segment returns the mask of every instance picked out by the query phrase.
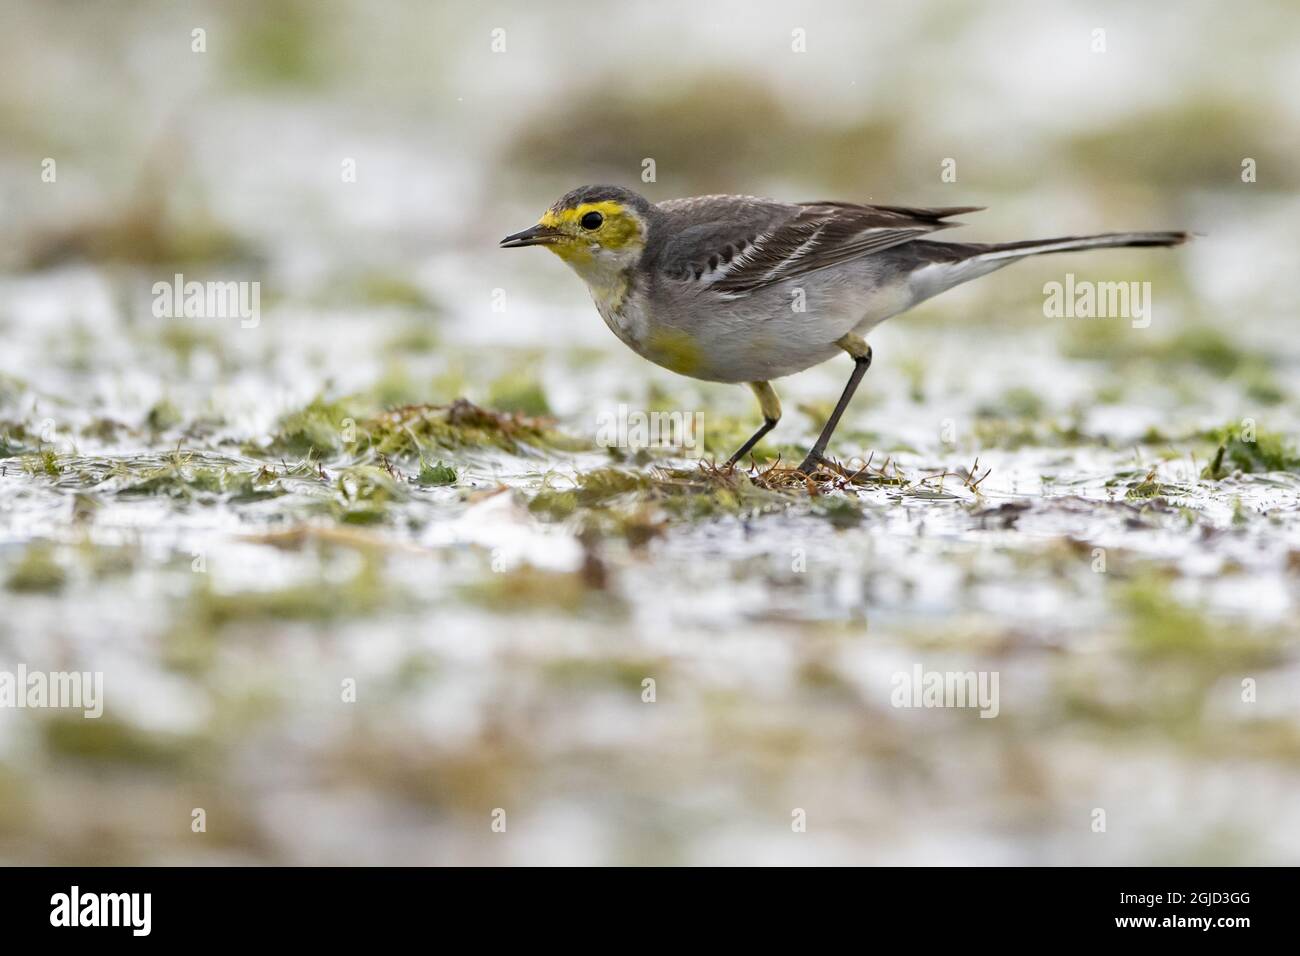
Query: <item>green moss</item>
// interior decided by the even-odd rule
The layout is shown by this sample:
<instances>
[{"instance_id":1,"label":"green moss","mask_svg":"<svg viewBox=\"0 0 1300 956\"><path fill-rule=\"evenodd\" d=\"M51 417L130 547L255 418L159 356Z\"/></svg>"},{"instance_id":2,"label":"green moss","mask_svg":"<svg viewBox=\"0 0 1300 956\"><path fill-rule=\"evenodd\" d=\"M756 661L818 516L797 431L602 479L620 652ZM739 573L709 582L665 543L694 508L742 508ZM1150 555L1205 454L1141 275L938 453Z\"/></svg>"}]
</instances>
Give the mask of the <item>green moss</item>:
<instances>
[{"instance_id":1,"label":"green moss","mask_svg":"<svg viewBox=\"0 0 1300 956\"><path fill-rule=\"evenodd\" d=\"M314 454L334 455L345 452L358 456L369 452L396 458L423 460L430 449L492 448L520 455L534 449L577 450L588 448L590 444L558 432L549 421L517 412L507 413L486 409L460 398L446 405L408 404L377 413L373 410L384 403L382 393L334 400L318 397L306 407L283 417L266 448L249 448L250 453L302 458ZM395 392L382 382L376 387L392 396L410 394L409 382Z\"/></svg>"},{"instance_id":2,"label":"green moss","mask_svg":"<svg viewBox=\"0 0 1300 956\"><path fill-rule=\"evenodd\" d=\"M250 470L240 471L225 470L222 474L222 491L229 496L230 502L243 503L276 497L287 493L274 471L264 468L256 472Z\"/></svg>"},{"instance_id":3,"label":"green moss","mask_svg":"<svg viewBox=\"0 0 1300 956\"><path fill-rule=\"evenodd\" d=\"M796 496L759 486L746 472L696 469L654 469L648 475L612 467L577 474L572 488L544 487L532 496L528 507L533 514L551 520L563 520L580 514L584 526L626 537L636 547L663 532L664 524L656 515L694 521L785 509ZM833 521L853 521L847 511L840 511L838 505L825 505L822 514ZM801 484L800 497L805 493Z\"/></svg>"},{"instance_id":4,"label":"green moss","mask_svg":"<svg viewBox=\"0 0 1300 956\"><path fill-rule=\"evenodd\" d=\"M420 485L426 487L435 487L455 484L458 479L457 471L454 467L444 464L440 461L432 464L422 459L417 480Z\"/></svg>"},{"instance_id":5,"label":"green moss","mask_svg":"<svg viewBox=\"0 0 1300 956\"><path fill-rule=\"evenodd\" d=\"M649 491L649 497L673 517L694 521L784 510L790 503L793 497L758 485L747 473L736 470L732 471L697 469L655 469L653 485Z\"/></svg>"},{"instance_id":6,"label":"green moss","mask_svg":"<svg viewBox=\"0 0 1300 956\"><path fill-rule=\"evenodd\" d=\"M1158 497L1163 497L1177 493L1176 489L1156 481L1144 481L1130 486L1125 496L1129 500L1146 500Z\"/></svg>"},{"instance_id":7,"label":"green moss","mask_svg":"<svg viewBox=\"0 0 1300 956\"><path fill-rule=\"evenodd\" d=\"M282 416L266 452L275 455L285 455L303 459L313 454L331 455L365 441L357 424L364 416L357 400L343 400L329 401L318 395L305 408Z\"/></svg>"},{"instance_id":8,"label":"green moss","mask_svg":"<svg viewBox=\"0 0 1300 956\"><path fill-rule=\"evenodd\" d=\"M602 505L619 496L648 489L654 484L647 476L634 472L613 468L603 468L579 474L576 479L577 487L576 495L577 503L584 507L592 507Z\"/></svg>"},{"instance_id":9,"label":"green moss","mask_svg":"<svg viewBox=\"0 0 1300 956\"><path fill-rule=\"evenodd\" d=\"M393 474L382 468L371 466L354 466L340 470L334 485L339 496L330 503L331 511L338 520L346 524L367 525L382 523L388 519L391 505L406 500L408 496L406 489Z\"/></svg>"},{"instance_id":10,"label":"green moss","mask_svg":"<svg viewBox=\"0 0 1300 956\"><path fill-rule=\"evenodd\" d=\"M1202 472L1202 479L1219 480L1237 470L1247 473L1261 473L1279 471L1300 472L1300 457L1292 441L1279 434L1256 429L1252 441L1249 433L1239 426L1228 426L1209 433L1206 437L1219 444L1214 457Z\"/></svg>"},{"instance_id":11,"label":"green moss","mask_svg":"<svg viewBox=\"0 0 1300 956\"><path fill-rule=\"evenodd\" d=\"M29 453L22 456L22 469L31 476L38 476L43 475L50 478L57 478L61 476L64 470L59 458L52 448L46 447L35 453Z\"/></svg>"},{"instance_id":12,"label":"green moss","mask_svg":"<svg viewBox=\"0 0 1300 956\"><path fill-rule=\"evenodd\" d=\"M57 455L51 449L46 449L41 452L39 458L40 469L47 477L56 478L62 474L62 469L59 463Z\"/></svg>"},{"instance_id":13,"label":"green moss","mask_svg":"<svg viewBox=\"0 0 1300 956\"><path fill-rule=\"evenodd\" d=\"M578 474L573 488L561 489L545 486L529 500L529 510L537 516L551 520L564 520L581 511L586 512L589 523L599 527L612 526L619 518L606 507L616 502L629 505L644 502L646 494L655 487L655 482L647 476L617 468L603 468Z\"/></svg>"},{"instance_id":14,"label":"green moss","mask_svg":"<svg viewBox=\"0 0 1300 956\"><path fill-rule=\"evenodd\" d=\"M1137 501L1146 500L1158 497L1165 497L1182 493L1182 489L1175 485L1163 483L1157 480L1152 472L1140 481L1128 483L1125 499Z\"/></svg>"},{"instance_id":15,"label":"green moss","mask_svg":"<svg viewBox=\"0 0 1300 956\"><path fill-rule=\"evenodd\" d=\"M48 543L38 542L28 546L19 562L11 569L6 580L6 587L11 591L25 593L52 593L60 591L66 585L67 575L62 566L55 560L53 548Z\"/></svg>"},{"instance_id":16,"label":"green moss","mask_svg":"<svg viewBox=\"0 0 1300 956\"><path fill-rule=\"evenodd\" d=\"M540 517L552 520L563 520L573 515L578 509L577 493L572 490L559 490L548 488L544 488L533 496L528 505L530 512Z\"/></svg>"},{"instance_id":17,"label":"green moss","mask_svg":"<svg viewBox=\"0 0 1300 956\"><path fill-rule=\"evenodd\" d=\"M234 502L246 502L274 498L286 493L275 472L265 468L255 471L200 464L188 454L176 453L159 466L144 471L120 487L117 493L126 497L155 495L186 501L213 502L223 497Z\"/></svg>"},{"instance_id":18,"label":"green moss","mask_svg":"<svg viewBox=\"0 0 1300 956\"><path fill-rule=\"evenodd\" d=\"M518 413L506 414L485 409L461 399L447 405L438 406L420 405L403 406L366 421L365 427L378 452L397 457L421 458L426 448L458 449L471 448L494 448L516 454L535 449L579 450L589 445L556 431L546 420L524 416Z\"/></svg>"}]
</instances>

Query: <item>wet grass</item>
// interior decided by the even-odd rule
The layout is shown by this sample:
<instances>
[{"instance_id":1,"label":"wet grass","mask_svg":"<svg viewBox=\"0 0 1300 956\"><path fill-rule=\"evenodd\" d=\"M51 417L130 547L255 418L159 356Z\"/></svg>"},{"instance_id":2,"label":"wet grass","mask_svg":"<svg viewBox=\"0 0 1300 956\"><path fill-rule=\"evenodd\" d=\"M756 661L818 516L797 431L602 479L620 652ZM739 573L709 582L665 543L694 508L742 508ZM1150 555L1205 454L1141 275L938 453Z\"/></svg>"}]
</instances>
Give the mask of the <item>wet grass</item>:
<instances>
[{"instance_id":1,"label":"wet grass","mask_svg":"<svg viewBox=\"0 0 1300 956\"><path fill-rule=\"evenodd\" d=\"M237 504L274 498L286 493L275 471L265 466L256 470L206 465L178 451L162 464L133 475L117 489L119 496L160 496L187 501L210 503L221 501Z\"/></svg>"},{"instance_id":2,"label":"wet grass","mask_svg":"<svg viewBox=\"0 0 1300 956\"><path fill-rule=\"evenodd\" d=\"M360 465L340 469L334 482L336 496L328 503L328 509L336 519L346 524L367 525L383 523L390 517L392 507L406 501L409 495L404 482L393 472L380 467Z\"/></svg>"},{"instance_id":3,"label":"wet grass","mask_svg":"<svg viewBox=\"0 0 1300 956\"><path fill-rule=\"evenodd\" d=\"M1203 479L1219 480L1237 471L1248 474L1275 472L1300 472L1300 453L1291 439L1278 433L1256 431L1253 427L1225 426L1205 436L1218 446L1213 459L1202 472Z\"/></svg>"},{"instance_id":4,"label":"wet grass","mask_svg":"<svg viewBox=\"0 0 1300 956\"><path fill-rule=\"evenodd\" d=\"M445 405L406 405L378 412L373 399L355 397L335 400L317 398L307 406L283 417L268 445L247 447L251 453L299 458L347 455L356 460L375 454L396 458L421 460L434 452L489 448L512 454L548 449L574 451L591 447L587 441L560 432L553 421L540 415L531 416L518 411L487 410L462 398ZM515 396L526 402L528 396Z\"/></svg>"}]
</instances>

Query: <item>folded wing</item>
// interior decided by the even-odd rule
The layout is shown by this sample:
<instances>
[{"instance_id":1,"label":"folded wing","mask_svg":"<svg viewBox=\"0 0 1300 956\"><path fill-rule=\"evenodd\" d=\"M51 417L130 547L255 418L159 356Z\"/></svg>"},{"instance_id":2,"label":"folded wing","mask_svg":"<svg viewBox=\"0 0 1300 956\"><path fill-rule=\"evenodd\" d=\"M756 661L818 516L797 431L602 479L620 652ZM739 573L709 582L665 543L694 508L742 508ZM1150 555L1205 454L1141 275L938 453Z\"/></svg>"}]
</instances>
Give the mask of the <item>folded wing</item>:
<instances>
[{"instance_id":1,"label":"folded wing","mask_svg":"<svg viewBox=\"0 0 1300 956\"><path fill-rule=\"evenodd\" d=\"M919 208L824 202L792 204L753 204L736 208L737 216L730 228L714 228L682 238L695 248L677 248L680 276L729 298L738 298L764 288L894 247L956 224L945 219L963 213L978 211L980 207ZM717 202L716 212L723 215L725 207Z\"/></svg>"}]
</instances>

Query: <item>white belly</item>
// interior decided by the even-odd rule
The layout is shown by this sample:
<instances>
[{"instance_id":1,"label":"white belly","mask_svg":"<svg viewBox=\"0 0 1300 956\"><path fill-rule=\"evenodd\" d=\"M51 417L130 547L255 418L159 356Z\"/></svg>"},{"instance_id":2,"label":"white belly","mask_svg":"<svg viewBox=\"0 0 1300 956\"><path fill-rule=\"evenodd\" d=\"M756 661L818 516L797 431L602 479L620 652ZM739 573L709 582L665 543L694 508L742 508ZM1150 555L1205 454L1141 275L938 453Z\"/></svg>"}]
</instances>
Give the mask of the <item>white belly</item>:
<instances>
[{"instance_id":1,"label":"white belly","mask_svg":"<svg viewBox=\"0 0 1300 956\"><path fill-rule=\"evenodd\" d=\"M606 323L618 338L646 359L678 373L705 380L734 383L770 380L800 372L840 354L836 341L849 333L863 334L882 321L912 306L918 298L906 280L884 282L868 260L860 270L826 270L759 290L742 298L724 299L711 293L706 286L662 282L646 296L630 296L617 311L592 294Z\"/></svg>"}]
</instances>

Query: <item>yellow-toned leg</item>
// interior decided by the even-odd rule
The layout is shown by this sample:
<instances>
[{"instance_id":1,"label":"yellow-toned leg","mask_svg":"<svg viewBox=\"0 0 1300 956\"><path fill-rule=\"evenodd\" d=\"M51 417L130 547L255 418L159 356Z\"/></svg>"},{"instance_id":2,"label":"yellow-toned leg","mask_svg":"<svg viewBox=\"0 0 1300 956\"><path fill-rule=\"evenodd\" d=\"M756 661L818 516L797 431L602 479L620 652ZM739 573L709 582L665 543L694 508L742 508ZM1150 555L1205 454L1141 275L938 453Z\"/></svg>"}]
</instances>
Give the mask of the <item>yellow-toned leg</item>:
<instances>
[{"instance_id":1,"label":"yellow-toned leg","mask_svg":"<svg viewBox=\"0 0 1300 956\"><path fill-rule=\"evenodd\" d=\"M768 381L749 383L757 398L764 418L764 423L727 462L726 467L731 468L761 440L778 422L781 416L781 408L778 396Z\"/></svg>"},{"instance_id":2,"label":"yellow-toned leg","mask_svg":"<svg viewBox=\"0 0 1300 956\"><path fill-rule=\"evenodd\" d=\"M868 343L859 336L852 333L848 333L836 341L836 344L856 360L864 359L869 363L872 351Z\"/></svg>"},{"instance_id":3,"label":"yellow-toned leg","mask_svg":"<svg viewBox=\"0 0 1300 956\"><path fill-rule=\"evenodd\" d=\"M843 349L854 359L855 365L853 372L836 406L815 443L798 470L806 475L812 474L819 466L825 462L824 453L830 439L860 382L872 361L872 348L860 337L850 333L837 340L836 344Z\"/></svg>"}]
</instances>

